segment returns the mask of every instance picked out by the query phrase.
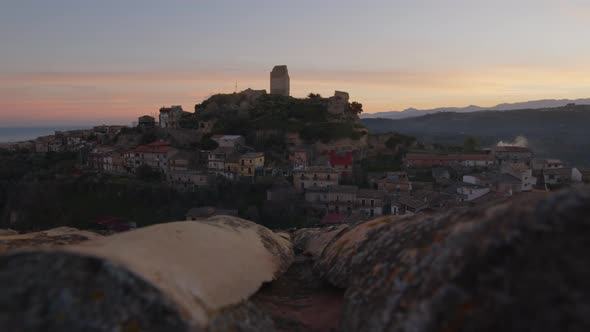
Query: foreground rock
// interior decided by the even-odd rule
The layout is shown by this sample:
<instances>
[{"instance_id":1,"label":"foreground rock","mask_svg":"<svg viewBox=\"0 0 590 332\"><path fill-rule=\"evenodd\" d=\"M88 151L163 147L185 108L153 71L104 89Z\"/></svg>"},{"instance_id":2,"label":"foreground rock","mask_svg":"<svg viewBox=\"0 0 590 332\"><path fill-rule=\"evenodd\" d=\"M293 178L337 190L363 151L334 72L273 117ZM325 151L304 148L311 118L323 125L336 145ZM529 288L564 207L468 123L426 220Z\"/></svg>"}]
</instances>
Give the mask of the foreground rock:
<instances>
[{"instance_id":1,"label":"foreground rock","mask_svg":"<svg viewBox=\"0 0 590 332\"><path fill-rule=\"evenodd\" d=\"M385 217L360 224L342 233L330 243L314 266L324 278L335 285L346 288L341 326L344 331L590 331L590 259L587 253L590 243L590 195L588 191L570 191L547 197L531 194L513 202L492 207L458 211L434 216L421 215L397 220Z\"/></svg>"},{"instance_id":2,"label":"foreground rock","mask_svg":"<svg viewBox=\"0 0 590 332\"><path fill-rule=\"evenodd\" d=\"M42 247L49 247L66 245L71 244L77 244L88 240L102 237L102 235L92 232L79 230L74 228L66 227L60 227L54 229L38 232L22 234L12 230L0 230L0 253L21 248Z\"/></svg>"},{"instance_id":3,"label":"foreground rock","mask_svg":"<svg viewBox=\"0 0 590 332\"><path fill-rule=\"evenodd\" d=\"M226 330L231 327L242 330L268 330L270 320L251 304L243 302L258 290L263 283L270 282L287 270L293 259L290 240L256 224L235 217L216 217L204 222L182 222L157 225L57 249L16 251L0 257L0 325L6 331L170 331ZM245 316L250 317L250 321L244 321Z\"/></svg>"}]
</instances>

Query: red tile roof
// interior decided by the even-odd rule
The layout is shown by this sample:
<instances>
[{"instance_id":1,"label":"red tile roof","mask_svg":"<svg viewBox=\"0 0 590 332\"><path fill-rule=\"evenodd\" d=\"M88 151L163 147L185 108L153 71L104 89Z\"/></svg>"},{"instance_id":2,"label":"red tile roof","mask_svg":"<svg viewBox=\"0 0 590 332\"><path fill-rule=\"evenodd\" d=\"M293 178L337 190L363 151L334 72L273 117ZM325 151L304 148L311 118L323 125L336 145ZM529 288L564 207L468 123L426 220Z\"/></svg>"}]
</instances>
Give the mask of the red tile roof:
<instances>
[{"instance_id":1,"label":"red tile roof","mask_svg":"<svg viewBox=\"0 0 590 332\"><path fill-rule=\"evenodd\" d=\"M330 163L334 168L334 166L347 165L352 165L353 161L353 152L339 153L333 151L331 152L330 153Z\"/></svg>"}]
</instances>

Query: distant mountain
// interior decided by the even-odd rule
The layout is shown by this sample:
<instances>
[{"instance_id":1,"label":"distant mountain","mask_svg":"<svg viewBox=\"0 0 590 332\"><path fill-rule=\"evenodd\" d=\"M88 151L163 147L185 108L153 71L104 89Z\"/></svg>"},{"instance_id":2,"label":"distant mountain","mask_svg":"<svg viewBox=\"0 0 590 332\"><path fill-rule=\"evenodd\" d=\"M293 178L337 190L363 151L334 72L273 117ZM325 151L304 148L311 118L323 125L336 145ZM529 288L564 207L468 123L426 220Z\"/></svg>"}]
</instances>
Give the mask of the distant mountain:
<instances>
[{"instance_id":1,"label":"distant mountain","mask_svg":"<svg viewBox=\"0 0 590 332\"><path fill-rule=\"evenodd\" d=\"M485 110L500 111L527 109L552 108L567 106L567 104L574 103L578 105L590 105L590 98L585 99L578 99L574 100L564 99L557 100L553 99L549 99L514 103L504 103L491 107L482 107L474 105L470 105L466 107L444 107L432 109L422 110L414 108L409 108L403 111L391 111L368 114L363 114L361 117L366 119L373 118L400 119L442 112L449 112L466 113Z\"/></svg>"},{"instance_id":2,"label":"distant mountain","mask_svg":"<svg viewBox=\"0 0 590 332\"><path fill-rule=\"evenodd\" d=\"M361 119L361 123L367 127L372 133L395 131L403 134L415 136L420 142L461 145L466 136L475 136L479 138L483 147L493 147L500 141L509 142L520 136L524 136L537 156L544 158L557 158L576 166L590 167L590 105L579 105L566 107L531 109L508 111L480 111L467 113L445 112L395 120L391 119Z\"/></svg>"}]
</instances>

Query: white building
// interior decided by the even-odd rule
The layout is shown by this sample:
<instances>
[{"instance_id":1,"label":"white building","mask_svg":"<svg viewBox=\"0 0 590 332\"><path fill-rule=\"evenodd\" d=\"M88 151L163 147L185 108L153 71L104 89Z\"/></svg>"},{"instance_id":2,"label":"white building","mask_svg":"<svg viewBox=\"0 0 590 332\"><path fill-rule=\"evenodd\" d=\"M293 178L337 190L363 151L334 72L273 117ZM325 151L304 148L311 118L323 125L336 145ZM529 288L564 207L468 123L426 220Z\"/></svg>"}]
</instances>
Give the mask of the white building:
<instances>
[{"instance_id":1,"label":"white building","mask_svg":"<svg viewBox=\"0 0 590 332\"><path fill-rule=\"evenodd\" d=\"M457 188L457 194L461 195L464 201L471 201L483 196L490 192L490 188L469 183L461 183Z\"/></svg>"}]
</instances>

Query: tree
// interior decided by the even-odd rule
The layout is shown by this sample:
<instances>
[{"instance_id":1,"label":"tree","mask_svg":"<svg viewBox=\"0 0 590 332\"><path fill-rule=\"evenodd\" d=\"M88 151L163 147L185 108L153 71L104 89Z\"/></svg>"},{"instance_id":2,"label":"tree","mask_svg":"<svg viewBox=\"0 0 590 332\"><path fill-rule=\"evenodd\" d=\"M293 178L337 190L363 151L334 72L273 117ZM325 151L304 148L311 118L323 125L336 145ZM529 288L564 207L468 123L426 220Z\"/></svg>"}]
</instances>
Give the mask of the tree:
<instances>
[{"instance_id":1,"label":"tree","mask_svg":"<svg viewBox=\"0 0 590 332\"><path fill-rule=\"evenodd\" d=\"M311 99L318 99L322 98L322 97L319 93L315 94L316 93L310 93L309 95L308 93L308 98Z\"/></svg>"},{"instance_id":2,"label":"tree","mask_svg":"<svg viewBox=\"0 0 590 332\"><path fill-rule=\"evenodd\" d=\"M203 136L200 146L202 150L206 150L211 151L209 150L214 150L219 147L218 143L211 138L213 136L210 134Z\"/></svg>"},{"instance_id":3,"label":"tree","mask_svg":"<svg viewBox=\"0 0 590 332\"><path fill-rule=\"evenodd\" d=\"M355 101L350 104L349 108L352 113L356 115L360 115L363 111L363 106L362 104Z\"/></svg>"},{"instance_id":4,"label":"tree","mask_svg":"<svg viewBox=\"0 0 590 332\"><path fill-rule=\"evenodd\" d=\"M480 146L480 142L478 137L473 136L469 136L465 138L463 147L465 151L476 151L478 150Z\"/></svg>"}]
</instances>

